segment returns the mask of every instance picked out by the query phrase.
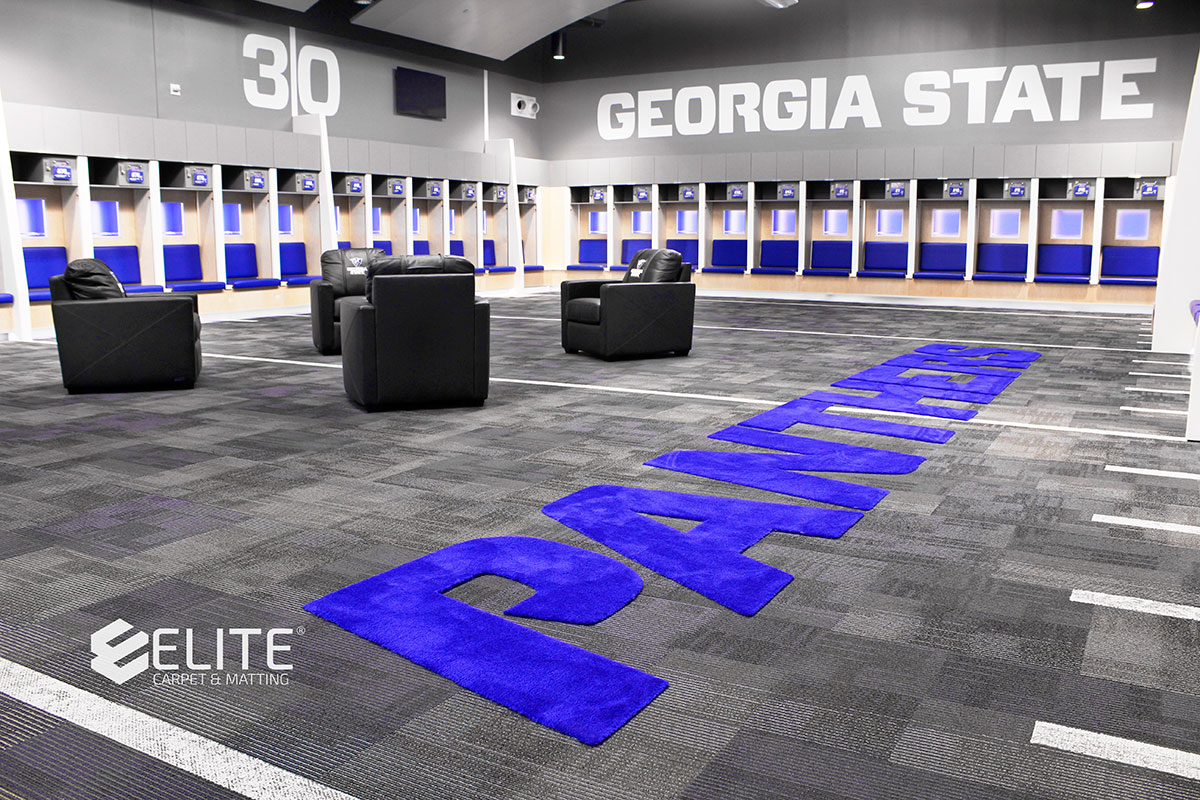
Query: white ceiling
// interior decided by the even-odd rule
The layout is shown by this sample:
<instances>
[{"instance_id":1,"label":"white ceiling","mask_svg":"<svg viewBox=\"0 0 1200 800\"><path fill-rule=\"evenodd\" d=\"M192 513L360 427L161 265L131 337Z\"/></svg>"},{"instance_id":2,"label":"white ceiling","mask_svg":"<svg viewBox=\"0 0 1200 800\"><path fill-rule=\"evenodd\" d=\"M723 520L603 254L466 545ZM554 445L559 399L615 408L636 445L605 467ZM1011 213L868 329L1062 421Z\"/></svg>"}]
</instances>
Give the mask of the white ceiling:
<instances>
[{"instance_id":1,"label":"white ceiling","mask_svg":"<svg viewBox=\"0 0 1200 800\"><path fill-rule=\"evenodd\" d=\"M575 21L615 4L619 0L379 0L352 19L354 23L398 35L504 61L526 47ZM271 0L283 6L283 0Z\"/></svg>"}]
</instances>

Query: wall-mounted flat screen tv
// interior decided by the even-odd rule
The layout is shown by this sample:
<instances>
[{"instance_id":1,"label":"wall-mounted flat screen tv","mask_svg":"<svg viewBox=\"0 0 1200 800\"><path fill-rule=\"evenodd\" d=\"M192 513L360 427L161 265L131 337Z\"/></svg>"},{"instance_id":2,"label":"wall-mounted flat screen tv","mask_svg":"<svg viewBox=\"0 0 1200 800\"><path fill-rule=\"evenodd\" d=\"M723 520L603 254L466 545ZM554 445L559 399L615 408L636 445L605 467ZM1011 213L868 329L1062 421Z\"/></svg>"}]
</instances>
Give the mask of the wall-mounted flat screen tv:
<instances>
[{"instance_id":1,"label":"wall-mounted flat screen tv","mask_svg":"<svg viewBox=\"0 0 1200 800\"><path fill-rule=\"evenodd\" d=\"M394 75L395 114L434 120L446 120L446 80L444 76L396 66Z\"/></svg>"}]
</instances>

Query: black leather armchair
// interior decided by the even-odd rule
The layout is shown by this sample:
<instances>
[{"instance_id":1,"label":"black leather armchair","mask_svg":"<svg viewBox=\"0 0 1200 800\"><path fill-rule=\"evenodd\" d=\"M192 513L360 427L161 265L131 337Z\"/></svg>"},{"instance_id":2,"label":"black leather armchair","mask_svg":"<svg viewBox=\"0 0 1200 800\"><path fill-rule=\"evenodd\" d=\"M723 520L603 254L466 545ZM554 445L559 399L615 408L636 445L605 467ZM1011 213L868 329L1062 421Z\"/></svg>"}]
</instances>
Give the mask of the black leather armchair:
<instances>
[{"instance_id":1,"label":"black leather armchair","mask_svg":"<svg viewBox=\"0 0 1200 800\"><path fill-rule=\"evenodd\" d=\"M676 251L648 249L635 253L623 281L567 281L560 284L561 302L562 346L567 353L583 351L610 360L620 357L649 355L672 352L686 357L692 346L696 286L690 282L691 268Z\"/></svg>"},{"instance_id":2,"label":"black leather armchair","mask_svg":"<svg viewBox=\"0 0 1200 800\"><path fill-rule=\"evenodd\" d=\"M370 410L392 406L436 406L481 404L487 398L489 385L490 308L487 302L475 298L473 268L470 274L436 274L404 273L402 264L395 267L401 274L371 275L366 303L344 306L341 324L344 385L350 399ZM421 257L403 257L386 261L391 264Z\"/></svg>"},{"instance_id":3,"label":"black leather armchair","mask_svg":"<svg viewBox=\"0 0 1200 800\"><path fill-rule=\"evenodd\" d=\"M88 293L74 294L64 276L50 277L51 307L64 386L70 393L99 392L161 388L191 389L201 372L200 321L196 295L147 293L129 297L76 299Z\"/></svg>"},{"instance_id":4,"label":"black leather armchair","mask_svg":"<svg viewBox=\"0 0 1200 800\"><path fill-rule=\"evenodd\" d=\"M311 316L314 345L319 352L326 355L335 355L341 352L341 338L340 329L345 306L365 303L367 271L373 262L386 256L385 251L374 248L352 248L326 251L321 256L322 279L310 283Z\"/></svg>"}]
</instances>

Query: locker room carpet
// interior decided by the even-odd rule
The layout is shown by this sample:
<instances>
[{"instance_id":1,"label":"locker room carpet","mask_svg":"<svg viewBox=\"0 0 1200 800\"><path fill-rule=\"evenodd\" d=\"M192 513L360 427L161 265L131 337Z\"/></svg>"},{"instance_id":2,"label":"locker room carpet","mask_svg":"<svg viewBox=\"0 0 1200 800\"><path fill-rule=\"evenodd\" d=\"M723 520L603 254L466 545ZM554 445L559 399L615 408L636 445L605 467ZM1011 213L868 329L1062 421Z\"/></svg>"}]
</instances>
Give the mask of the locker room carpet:
<instances>
[{"instance_id":1,"label":"locker room carpet","mask_svg":"<svg viewBox=\"0 0 1200 800\"><path fill-rule=\"evenodd\" d=\"M607 392L592 388L495 382L483 408L365 413L348 403L337 369L217 355L337 365L313 351L306 315L209 324L204 329L205 368L195 391L68 396L61 387L54 349L44 344L0 344L0 657L360 798L1096 798L1200 798L1200 781L1029 743L1036 723L1050 723L1200 754L1200 629L1197 622L1070 601L1075 589L1200 607L1200 540L1195 535L1096 522L1093 515L1199 524L1197 482L1106 471L1105 464L1197 473L1197 448L1182 441L1183 416L1121 411L1122 406L1183 411L1187 397L1125 389L1186 389L1186 381L1127 373L1186 374L1186 358L1148 352L1146 317L700 299L692 356L608 363L561 352L556 295L493 299L491 372L497 378L749 398L781 403L930 342L998 341L1044 353L978 419L1168 437L1164 440L960 422L943 446L822 428L790 432L927 456L914 474L858 477L892 493L840 540L773 534L747 553L797 577L754 618L736 614L637 565L646 587L628 607L594 627L532 621L523 624L668 680L671 687L608 741L594 749L538 725L301 610L315 597L456 542L481 536L529 535L616 555L539 513L542 506L589 485L607 483L785 502L779 495L641 465L674 449L741 449L705 437L764 409L744 402ZM236 794L0 694L0 797L232 797ZM146 674L119 686L90 670L89 634L120 616L138 628L302 627L291 653L295 669L287 686L159 687ZM525 586L482 576L450 594L497 612L530 595Z\"/></svg>"}]
</instances>

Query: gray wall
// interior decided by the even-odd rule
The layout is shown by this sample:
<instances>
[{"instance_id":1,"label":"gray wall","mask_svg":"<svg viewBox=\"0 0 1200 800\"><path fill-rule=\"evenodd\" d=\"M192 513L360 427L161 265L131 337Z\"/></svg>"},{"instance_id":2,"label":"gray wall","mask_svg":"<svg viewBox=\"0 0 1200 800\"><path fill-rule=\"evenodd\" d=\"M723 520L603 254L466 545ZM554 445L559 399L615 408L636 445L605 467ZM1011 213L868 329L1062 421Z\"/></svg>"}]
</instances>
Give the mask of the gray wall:
<instances>
[{"instance_id":1,"label":"gray wall","mask_svg":"<svg viewBox=\"0 0 1200 800\"><path fill-rule=\"evenodd\" d=\"M1180 138L1200 41L1200 35L1181 36L988 50L890 55L625 76L547 84L544 93L543 155L550 159L721 154L800 151L860 151L856 161L885 158L890 149L983 147L1002 153L1005 146L1044 144L1171 142ZM605 141L597 127L598 101L607 93L665 89L673 97L682 87L707 86L716 91L721 83L752 82L763 88L771 80L800 79L810 88L814 78L827 78L826 119L832 116L845 77L867 75L881 125L870 129L854 117L840 130L814 130L809 123L792 132L771 132L760 122L760 132L747 132L741 119L735 116L733 133L714 131L705 135L673 135ZM1061 121L1061 80L1041 80L1054 121L1034 122L1029 111L1017 111L1010 122L993 121L1004 83L992 83L987 90L986 123L967 124L967 85L953 83L947 90L952 115L944 125L914 127L905 122L905 80L912 72L998 66L1037 65L1157 58L1155 72L1129 76L1141 94L1125 99L1129 103L1154 103L1151 119L1101 119L1102 76L1083 79L1078 121ZM659 102L665 123L674 123L674 103ZM905 170L890 176L905 177Z\"/></svg>"}]
</instances>

